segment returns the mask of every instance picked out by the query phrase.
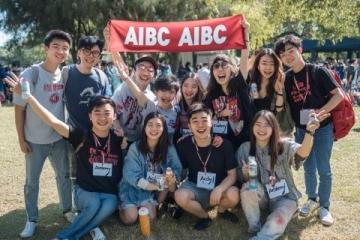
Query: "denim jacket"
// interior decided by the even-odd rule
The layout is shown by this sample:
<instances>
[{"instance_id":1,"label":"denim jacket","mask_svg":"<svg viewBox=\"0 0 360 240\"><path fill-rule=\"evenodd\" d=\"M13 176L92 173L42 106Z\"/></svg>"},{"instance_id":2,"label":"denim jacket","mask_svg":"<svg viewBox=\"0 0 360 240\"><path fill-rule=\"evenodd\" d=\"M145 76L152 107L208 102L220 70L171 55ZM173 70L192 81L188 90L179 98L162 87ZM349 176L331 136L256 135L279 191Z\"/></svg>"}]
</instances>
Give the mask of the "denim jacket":
<instances>
[{"instance_id":1,"label":"denim jacket","mask_svg":"<svg viewBox=\"0 0 360 240\"><path fill-rule=\"evenodd\" d=\"M123 176L119 186L119 195L121 201L134 202L142 202L155 198L155 192L148 191L138 187L138 181L142 178L146 179L147 175L147 163L146 157L140 151L138 147L138 142L134 142L130 147L127 154L124 159ZM154 173L158 173L162 174L165 173L167 167L171 167L172 170L178 181L180 178L180 174L182 170L182 166L178 157L175 147L173 145L169 145L166 161L162 163L160 167L160 171Z\"/></svg>"},{"instance_id":2,"label":"denim jacket","mask_svg":"<svg viewBox=\"0 0 360 240\"><path fill-rule=\"evenodd\" d=\"M297 171L302 164L303 160L295 154L301 145L292 141L288 139L283 139L284 149L283 153L279 155L276 163L274 169L275 174L278 180L285 179L288 185L289 193L285 196L288 198L297 201L301 196L301 194L296 187L293 177L291 166ZM270 169L270 165L271 159L268 148L262 148L257 145L256 154L256 159L258 166L258 170L259 174L258 178L260 182L264 185L269 183ZM242 144L239 148L236 153L236 158L239 164L237 171L238 175L240 181L243 181L242 172L242 160L246 163L248 163L248 159L250 148L250 141Z\"/></svg>"}]
</instances>

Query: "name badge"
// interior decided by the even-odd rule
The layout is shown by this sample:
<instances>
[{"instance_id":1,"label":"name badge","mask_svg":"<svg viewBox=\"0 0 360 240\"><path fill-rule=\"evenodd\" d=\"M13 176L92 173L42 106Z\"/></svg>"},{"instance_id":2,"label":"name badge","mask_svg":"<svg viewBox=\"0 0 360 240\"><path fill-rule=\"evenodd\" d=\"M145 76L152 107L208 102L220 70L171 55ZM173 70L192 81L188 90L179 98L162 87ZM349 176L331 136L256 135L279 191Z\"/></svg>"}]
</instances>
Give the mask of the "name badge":
<instances>
[{"instance_id":1,"label":"name badge","mask_svg":"<svg viewBox=\"0 0 360 240\"><path fill-rule=\"evenodd\" d=\"M214 173L206 172L208 173L202 172L198 172L197 179L197 187L199 188L208 189L206 190L211 190L215 188L216 174Z\"/></svg>"},{"instance_id":2,"label":"name badge","mask_svg":"<svg viewBox=\"0 0 360 240\"><path fill-rule=\"evenodd\" d=\"M309 123L310 117L310 113L314 111L313 109L303 109L301 110L300 111L300 124L303 125L307 125L308 121Z\"/></svg>"},{"instance_id":3,"label":"name badge","mask_svg":"<svg viewBox=\"0 0 360 240\"><path fill-rule=\"evenodd\" d=\"M112 177L112 169L113 167L111 163L93 163L93 176L101 176Z\"/></svg>"},{"instance_id":4,"label":"name badge","mask_svg":"<svg viewBox=\"0 0 360 240\"><path fill-rule=\"evenodd\" d=\"M280 181L276 182L277 183L273 186L269 184L265 184L267 192L270 199L273 199L277 197L286 195L289 191L288 186L285 180L286 179L281 179Z\"/></svg>"},{"instance_id":5,"label":"name badge","mask_svg":"<svg viewBox=\"0 0 360 240\"><path fill-rule=\"evenodd\" d=\"M227 134L228 132L228 123L227 121L213 120L213 133L222 134Z\"/></svg>"}]
</instances>

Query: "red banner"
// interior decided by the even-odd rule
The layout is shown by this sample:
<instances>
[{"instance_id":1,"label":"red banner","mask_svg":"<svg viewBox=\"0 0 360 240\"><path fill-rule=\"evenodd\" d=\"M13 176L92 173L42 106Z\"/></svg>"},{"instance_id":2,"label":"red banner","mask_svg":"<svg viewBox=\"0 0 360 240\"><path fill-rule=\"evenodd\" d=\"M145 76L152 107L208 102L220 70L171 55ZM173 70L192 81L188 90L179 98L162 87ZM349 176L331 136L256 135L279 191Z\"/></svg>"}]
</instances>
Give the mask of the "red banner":
<instances>
[{"instance_id":1,"label":"red banner","mask_svg":"<svg viewBox=\"0 0 360 240\"><path fill-rule=\"evenodd\" d=\"M242 24L244 17L240 15L236 16L206 20L179 22L140 22L117 20L110 20L110 51L131 52L184 52L207 51L230 49L240 49L246 46Z\"/></svg>"}]
</instances>

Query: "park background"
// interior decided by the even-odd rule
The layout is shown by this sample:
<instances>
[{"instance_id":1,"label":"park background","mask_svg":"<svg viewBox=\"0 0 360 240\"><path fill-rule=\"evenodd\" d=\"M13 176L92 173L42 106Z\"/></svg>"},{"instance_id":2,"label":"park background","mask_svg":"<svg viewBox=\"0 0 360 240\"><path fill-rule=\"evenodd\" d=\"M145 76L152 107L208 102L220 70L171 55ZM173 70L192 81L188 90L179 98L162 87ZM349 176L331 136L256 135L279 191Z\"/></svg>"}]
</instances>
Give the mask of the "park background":
<instances>
[{"instance_id":1,"label":"park background","mask_svg":"<svg viewBox=\"0 0 360 240\"><path fill-rule=\"evenodd\" d=\"M74 45L67 63L76 61L76 44L82 35L100 35L108 19L123 19L137 21L179 21L205 19L241 14L245 15L251 26L251 48L256 49L263 46L270 46L277 37L286 33L295 33L303 38L316 41L319 46L329 43L335 45L342 42L346 38L360 39L360 1L352 0L344 0L340 1L330 0L317 1L313 0L221 0L201 0L197 1L183 0L121 0L115 1L93 0L49 0L0 0L0 43L0 63L8 65L17 60L23 67L39 61L44 58L42 39L50 29L58 28L70 32L74 40ZM360 239L360 125L358 122L346 138L335 143L332 160L334 186L331 203L331 209L336 221L332 227L325 227L320 224L316 213L307 218L296 218L289 225L282 239ZM26 219L23 196L24 172L24 157L19 148L15 129L13 108L10 103L0 108L0 240L17 239ZM193 218L187 214L177 221L166 215L153 226L152 239L246 239L250 236L246 233L247 225L240 209L235 209L241 219L240 224L230 224L221 220L215 220L211 227L204 232L192 231ZM56 232L68 225L59 210L53 171L48 161L42 172L39 198L40 218L39 227L34 239L49 239L55 236ZM109 239L142 239L137 225L124 228L114 215L104 224L103 229ZM331 52L321 52L305 53L307 58L318 57L317 62L329 56L343 60L360 57L360 44L355 45L353 50L338 50ZM177 67L183 55L175 53L164 53L160 56L165 57L173 67ZM300 191L304 194L303 169L295 173L295 179ZM133 53L126 56L130 63L137 57ZM360 115L360 108L356 106L357 117ZM239 53L234 51L230 53L235 55ZM189 54L194 59L195 54ZM154 55L158 60L160 55ZM303 196L301 203L305 201Z\"/></svg>"}]
</instances>

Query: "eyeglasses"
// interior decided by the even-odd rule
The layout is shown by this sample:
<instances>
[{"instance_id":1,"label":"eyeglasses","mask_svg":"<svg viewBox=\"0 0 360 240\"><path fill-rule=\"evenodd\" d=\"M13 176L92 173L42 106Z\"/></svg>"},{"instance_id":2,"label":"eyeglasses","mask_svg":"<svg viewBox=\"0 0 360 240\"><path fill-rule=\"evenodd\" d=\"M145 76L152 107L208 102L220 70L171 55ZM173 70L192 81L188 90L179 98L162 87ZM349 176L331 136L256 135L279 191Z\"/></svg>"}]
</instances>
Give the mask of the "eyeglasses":
<instances>
[{"instance_id":1,"label":"eyeglasses","mask_svg":"<svg viewBox=\"0 0 360 240\"><path fill-rule=\"evenodd\" d=\"M155 71L156 70L152 67L146 67L146 66L142 64L138 64L137 67L139 69L142 71L146 71L145 70L150 73L154 73Z\"/></svg>"},{"instance_id":2,"label":"eyeglasses","mask_svg":"<svg viewBox=\"0 0 360 240\"><path fill-rule=\"evenodd\" d=\"M220 67L224 69L228 68L230 65L228 62L224 61L219 61L213 64L213 69L219 69Z\"/></svg>"},{"instance_id":3,"label":"eyeglasses","mask_svg":"<svg viewBox=\"0 0 360 240\"><path fill-rule=\"evenodd\" d=\"M95 58L99 57L101 54L101 52L97 50L95 50L91 51L91 50L86 48L82 48L83 53L87 56L90 56L91 55Z\"/></svg>"}]
</instances>

